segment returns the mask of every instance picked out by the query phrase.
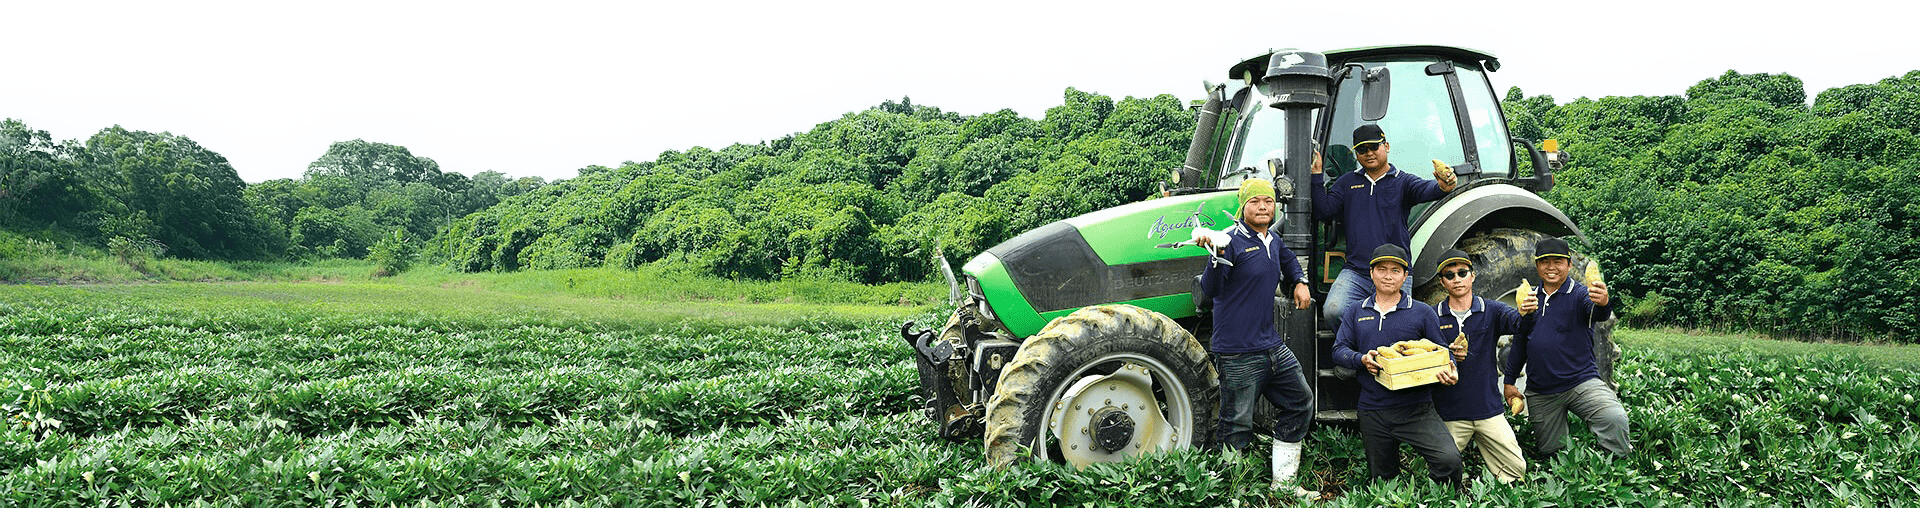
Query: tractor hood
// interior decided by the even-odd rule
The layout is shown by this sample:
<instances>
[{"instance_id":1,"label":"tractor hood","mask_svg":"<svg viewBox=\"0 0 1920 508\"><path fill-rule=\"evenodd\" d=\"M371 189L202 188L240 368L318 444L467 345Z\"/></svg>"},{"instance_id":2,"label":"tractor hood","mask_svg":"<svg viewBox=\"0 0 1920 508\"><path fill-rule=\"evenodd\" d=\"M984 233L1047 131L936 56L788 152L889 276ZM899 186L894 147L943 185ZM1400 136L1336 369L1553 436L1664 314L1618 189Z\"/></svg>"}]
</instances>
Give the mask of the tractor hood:
<instances>
[{"instance_id":1,"label":"tractor hood","mask_svg":"<svg viewBox=\"0 0 1920 508\"><path fill-rule=\"evenodd\" d=\"M1173 247L1166 245L1189 240L1195 227L1222 230L1232 226L1237 205L1234 191L1221 191L1149 200L1098 211L1049 224L1010 239L971 259L962 269L969 277L969 290L985 298L989 318L999 320L1012 334L1023 338L1039 331L1048 321L1089 305L1126 303L1140 306L1174 318L1196 315L1191 295L1195 278L1203 271L1206 255L1200 246Z\"/></svg>"}]
</instances>

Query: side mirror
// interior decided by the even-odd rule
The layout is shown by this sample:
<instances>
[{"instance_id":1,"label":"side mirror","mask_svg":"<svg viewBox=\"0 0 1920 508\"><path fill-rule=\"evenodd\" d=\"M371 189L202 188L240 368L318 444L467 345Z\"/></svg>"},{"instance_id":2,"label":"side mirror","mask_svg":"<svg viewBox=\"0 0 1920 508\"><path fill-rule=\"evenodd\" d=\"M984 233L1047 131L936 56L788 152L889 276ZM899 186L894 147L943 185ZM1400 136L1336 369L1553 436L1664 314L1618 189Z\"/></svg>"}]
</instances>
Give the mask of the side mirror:
<instances>
[{"instance_id":1,"label":"side mirror","mask_svg":"<svg viewBox=\"0 0 1920 508\"><path fill-rule=\"evenodd\" d=\"M1532 167L1532 175L1527 178L1518 178L1518 165L1514 169L1513 180L1517 185L1536 193L1550 191L1555 185L1553 171L1563 163L1559 159L1564 159L1564 155L1556 150L1550 151L1544 151L1537 147L1527 140L1511 137L1510 142L1526 150L1529 156ZM1548 148L1557 148L1557 143Z\"/></svg>"},{"instance_id":2,"label":"side mirror","mask_svg":"<svg viewBox=\"0 0 1920 508\"><path fill-rule=\"evenodd\" d=\"M1385 67L1375 67L1366 69L1363 75L1363 103L1362 120L1366 122L1378 121L1387 115L1391 89L1390 78L1390 70Z\"/></svg>"}]
</instances>

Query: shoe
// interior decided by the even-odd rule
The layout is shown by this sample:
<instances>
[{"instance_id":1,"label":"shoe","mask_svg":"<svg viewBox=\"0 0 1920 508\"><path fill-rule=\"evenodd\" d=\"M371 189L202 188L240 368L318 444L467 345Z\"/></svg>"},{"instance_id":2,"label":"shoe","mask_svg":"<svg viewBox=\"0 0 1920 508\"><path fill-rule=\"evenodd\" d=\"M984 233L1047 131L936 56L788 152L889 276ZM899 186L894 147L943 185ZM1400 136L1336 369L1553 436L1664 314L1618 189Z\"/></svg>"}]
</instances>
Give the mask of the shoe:
<instances>
[{"instance_id":1,"label":"shoe","mask_svg":"<svg viewBox=\"0 0 1920 508\"><path fill-rule=\"evenodd\" d=\"M1289 443L1274 439L1272 467L1273 471L1272 489L1284 492L1291 489L1291 495L1302 500L1315 500L1321 497L1320 492L1305 489L1293 484L1300 463L1302 443Z\"/></svg>"}]
</instances>

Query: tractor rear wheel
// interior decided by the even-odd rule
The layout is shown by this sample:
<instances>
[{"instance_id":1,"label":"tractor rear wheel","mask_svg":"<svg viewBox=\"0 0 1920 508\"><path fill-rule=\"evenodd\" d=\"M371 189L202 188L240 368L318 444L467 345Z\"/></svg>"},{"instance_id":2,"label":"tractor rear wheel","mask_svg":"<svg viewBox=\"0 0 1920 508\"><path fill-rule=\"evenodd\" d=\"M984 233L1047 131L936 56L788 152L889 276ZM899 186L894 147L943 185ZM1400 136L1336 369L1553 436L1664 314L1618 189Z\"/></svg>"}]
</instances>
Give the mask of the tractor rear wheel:
<instances>
[{"instance_id":1,"label":"tractor rear wheel","mask_svg":"<svg viewBox=\"0 0 1920 508\"><path fill-rule=\"evenodd\" d=\"M1536 287L1542 284L1533 261L1534 245L1550 236L1536 231L1519 229L1498 228L1461 239L1456 246L1475 260L1475 291L1478 296L1492 300L1497 300L1517 308L1516 289L1521 280L1527 280ZM1594 324L1594 355L1601 379L1617 389L1614 380L1614 364L1622 354L1611 338L1616 320L1609 318ZM1427 302L1438 302L1447 297L1438 277L1417 287L1415 297ZM1574 252L1570 274L1579 278L1592 259L1579 252ZM1504 367L1508 349L1503 339L1496 359Z\"/></svg>"},{"instance_id":2,"label":"tractor rear wheel","mask_svg":"<svg viewBox=\"0 0 1920 508\"><path fill-rule=\"evenodd\" d=\"M985 446L990 464L1001 469L1030 456L1042 460L1063 462L1079 467L1096 462L1116 462L1142 453L1203 446L1212 434L1218 402L1218 377L1206 350L1179 324L1163 315L1130 304L1087 307L1052 322L1039 333L1027 339L1001 376L997 389L988 401Z\"/></svg>"}]
</instances>

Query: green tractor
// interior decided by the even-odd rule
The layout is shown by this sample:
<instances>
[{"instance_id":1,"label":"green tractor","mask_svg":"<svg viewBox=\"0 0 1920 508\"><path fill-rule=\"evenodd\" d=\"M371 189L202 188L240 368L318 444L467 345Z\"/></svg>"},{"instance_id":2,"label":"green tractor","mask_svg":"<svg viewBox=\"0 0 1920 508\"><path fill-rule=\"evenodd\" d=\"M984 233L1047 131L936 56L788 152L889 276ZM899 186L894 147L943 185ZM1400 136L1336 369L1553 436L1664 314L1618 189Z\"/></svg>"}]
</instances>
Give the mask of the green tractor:
<instances>
[{"instance_id":1,"label":"green tractor","mask_svg":"<svg viewBox=\"0 0 1920 508\"><path fill-rule=\"evenodd\" d=\"M1320 316L1320 301L1344 259L1338 224L1313 219L1308 184L1313 151L1322 145L1328 181L1358 167L1344 137L1362 123L1378 123L1390 136L1397 168L1431 179L1430 159L1449 163L1460 182L1446 198L1415 208L1411 215L1414 296L1430 303L1444 298L1433 266L1442 251L1457 247L1475 256L1481 296L1511 302L1520 279L1540 283L1530 260L1533 242L1551 236L1582 236L1573 221L1535 193L1548 190L1565 158L1548 140L1546 150L1511 136L1487 74L1500 66L1492 54L1445 46L1391 46L1312 52L1280 49L1232 65L1229 84L1209 85L1186 162L1152 199L1069 218L1021 234L967 261L955 289L962 303L944 326L934 331L906 323L900 332L915 352L927 413L948 440L984 439L989 462L999 468L1029 457L1081 466L1162 450L1206 446L1215 436L1219 379L1209 358L1210 302L1197 288L1208 255L1199 247L1178 247L1197 226L1221 231L1233 224L1238 183L1249 177L1273 179L1283 210L1276 228L1314 281L1315 303L1309 310L1295 311L1286 291L1275 291L1276 323L1316 391L1319 421L1353 421L1359 388L1351 370L1334 367L1330 356L1335 335ZM1597 332L1603 377L1611 379L1611 361L1616 355L1609 323ZM1576 255L1577 271L1589 261Z\"/></svg>"}]
</instances>

